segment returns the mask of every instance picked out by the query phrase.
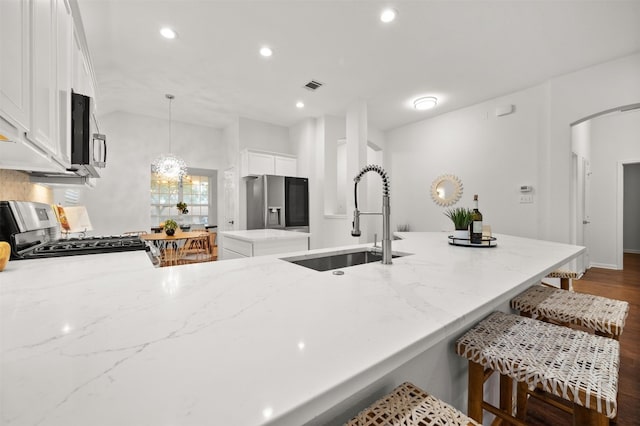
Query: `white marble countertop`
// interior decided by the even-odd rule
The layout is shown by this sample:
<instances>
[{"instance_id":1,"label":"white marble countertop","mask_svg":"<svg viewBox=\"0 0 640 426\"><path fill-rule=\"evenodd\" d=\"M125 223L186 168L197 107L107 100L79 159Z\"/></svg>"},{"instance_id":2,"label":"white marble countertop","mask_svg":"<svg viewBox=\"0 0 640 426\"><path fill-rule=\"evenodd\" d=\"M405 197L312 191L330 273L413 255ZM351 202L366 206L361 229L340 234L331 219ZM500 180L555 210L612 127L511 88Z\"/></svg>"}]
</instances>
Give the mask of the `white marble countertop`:
<instances>
[{"instance_id":1,"label":"white marble countertop","mask_svg":"<svg viewBox=\"0 0 640 426\"><path fill-rule=\"evenodd\" d=\"M245 241L254 242L269 240L281 240L302 239L309 238L311 234L302 232L273 229L256 229L252 230L224 231L219 231L219 235L226 236Z\"/></svg>"},{"instance_id":2,"label":"white marble countertop","mask_svg":"<svg viewBox=\"0 0 640 426\"><path fill-rule=\"evenodd\" d=\"M454 335L491 311L498 302L512 296L585 250L581 247L498 235L498 247L485 249L449 246L446 233L399 233L405 239L393 241L393 249L414 254L395 259L393 266L376 263L345 268L342 276L312 270L278 259L284 255L266 256L154 269L143 252L111 254L10 262L0 277L0 422L5 425L218 425L303 424L448 336Z\"/></svg>"}]
</instances>

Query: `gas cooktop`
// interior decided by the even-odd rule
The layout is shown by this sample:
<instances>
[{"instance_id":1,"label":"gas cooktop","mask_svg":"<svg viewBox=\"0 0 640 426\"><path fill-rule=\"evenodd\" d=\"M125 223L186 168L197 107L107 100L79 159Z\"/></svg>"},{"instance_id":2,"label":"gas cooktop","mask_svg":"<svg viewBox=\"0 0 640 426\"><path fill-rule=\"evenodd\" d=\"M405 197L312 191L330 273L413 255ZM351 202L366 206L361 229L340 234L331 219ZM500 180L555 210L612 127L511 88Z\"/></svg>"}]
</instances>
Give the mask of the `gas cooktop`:
<instances>
[{"instance_id":1,"label":"gas cooktop","mask_svg":"<svg viewBox=\"0 0 640 426\"><path fill-rule=\"evenodd\" d=\"M72 238L56 240L35 247L31 250L22 253L23 258L35 258L52 257L102 253L145 250L146 246L145 242L137 236L93 236L95 237Z\"/></svg>"}]
</instances>

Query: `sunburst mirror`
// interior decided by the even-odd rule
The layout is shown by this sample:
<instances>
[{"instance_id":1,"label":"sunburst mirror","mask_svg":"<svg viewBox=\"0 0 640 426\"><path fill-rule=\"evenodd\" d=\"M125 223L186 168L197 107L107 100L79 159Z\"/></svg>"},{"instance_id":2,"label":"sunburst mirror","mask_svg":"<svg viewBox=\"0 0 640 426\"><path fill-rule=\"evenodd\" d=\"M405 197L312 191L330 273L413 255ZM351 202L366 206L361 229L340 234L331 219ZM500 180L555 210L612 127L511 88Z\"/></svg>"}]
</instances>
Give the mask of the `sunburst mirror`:
<instances>
[{"instance_id":1,"label":"sunburst mirror","mask_svg":"<svg viewBox=\"0 0 640 426\"><path fill-rule=\"evenodd\" d=\"M454 205L461 197L463 190L462 181L457 176L449 174L438 176L431 185L431 196L434 202L439 205L445 207Z\"/></svg>"}]
</instances>

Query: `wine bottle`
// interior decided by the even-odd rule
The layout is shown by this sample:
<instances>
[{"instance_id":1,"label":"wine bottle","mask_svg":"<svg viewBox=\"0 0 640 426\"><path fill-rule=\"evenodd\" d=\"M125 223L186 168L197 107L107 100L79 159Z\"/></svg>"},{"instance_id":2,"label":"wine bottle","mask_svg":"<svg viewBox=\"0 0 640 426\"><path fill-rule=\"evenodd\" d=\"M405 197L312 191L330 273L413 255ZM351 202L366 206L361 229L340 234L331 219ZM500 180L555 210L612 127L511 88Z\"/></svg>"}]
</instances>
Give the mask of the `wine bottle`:
<instances>
[{"instance_id":1,"label":"wine bottle","mask_svg":"<svg viewBox=\"0 0 640 426\"><path fill-rule=\"evenodd\" d=\"M478 197L477 193L474 197L474 208L472 214L472 221L470 233L470 239L472 244L482 244L482 223L483 217L481 213L478 208Z\"/></svg>"}]
</instances>

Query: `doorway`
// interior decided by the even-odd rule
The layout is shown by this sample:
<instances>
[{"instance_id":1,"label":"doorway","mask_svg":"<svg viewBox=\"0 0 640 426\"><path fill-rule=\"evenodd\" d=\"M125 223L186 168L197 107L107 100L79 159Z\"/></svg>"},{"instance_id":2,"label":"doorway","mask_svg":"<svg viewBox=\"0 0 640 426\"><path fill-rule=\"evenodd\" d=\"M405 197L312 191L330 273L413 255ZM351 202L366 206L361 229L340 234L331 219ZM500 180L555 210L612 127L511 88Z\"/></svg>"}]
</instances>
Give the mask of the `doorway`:
<instances>
[{"instance_id":1,"label":"doorway","mask_svg":"<svg viewBox=\"0 0 640 426\"><path fill-rule=\"evenodd\" d=\"M587 252L582 264L575 265L580 273L593 266L610 269L623 269L623 254L627 247L627 243L634 241L628 237L625 244L625 225L638 219L625 219L624 211L630 194L637 192L638 184L625 177L625 170L640 162L640 104L633 104L592 115L571 124L572 150L572 242L587 247Z\"/></svg>"}]
</instances>

